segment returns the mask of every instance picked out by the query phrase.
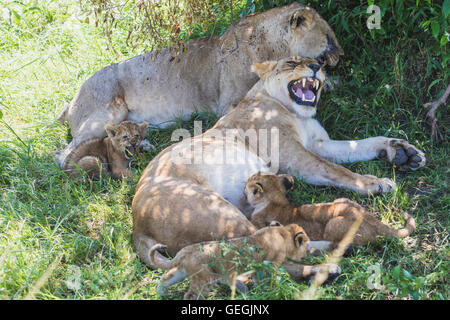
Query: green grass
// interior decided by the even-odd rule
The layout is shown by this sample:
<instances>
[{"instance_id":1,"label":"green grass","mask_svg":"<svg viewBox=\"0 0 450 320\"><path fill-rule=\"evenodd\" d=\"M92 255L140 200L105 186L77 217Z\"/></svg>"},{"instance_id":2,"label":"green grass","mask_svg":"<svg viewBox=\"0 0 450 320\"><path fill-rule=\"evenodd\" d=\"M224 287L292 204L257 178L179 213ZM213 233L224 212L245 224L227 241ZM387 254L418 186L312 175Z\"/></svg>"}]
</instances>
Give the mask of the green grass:
<instances>
[{"instance_id":1,"label":"green grass","mask_svg":"<svg viewBox=\"0 0 450 320\"><path fill-rule=\"evenodd\" d=\"M137 178L124 181L105 180L88 183L75 183L61 172L53 160L53 151L61 148L69 141L68 129L58 124L54 119L84 81L102 67L139 54L138 50L119 50L119 56L107 49L107 42L98 29L79 12L76 1L45 1L20 3L0 0L0 8L4 18L0 18L0 195L0 299L20 299L29 296L44 299L160 299L155 290L161 271L151 271L137 259L131 240L132 227L131 203ZM296 203L322 202L345 196L358 202L377 213L382 221L396 227L402 225L398 210L406 210L416 218L417 228L413 235L403 240L383 238L341 261L343 272L334 283L325 285L320 290L320 297L326 299L448 299L450 290L448 237L450 200L448 190L449 163L448 158L448 108L442 105L437 114L444 141L436 144L430 138L430 128L425 119L424 103L438 98L448 83L447 46L439 43L444 26L439 10L431 11L432 5L422 1L412 16L404 16L398 2L384 1L382 29L371 33L365 27L366 5L347 0L347 7L333 3L312 4L332 25L346 53L345 57L331 73L339 78L340 83L335 90L324 94L320 103L318 118L334 139L355 139L381 135L406 139L426 152L427 166L419 171L403 173L393 170L390 164L378 161L351 164L346 166L356 172L394 178L400 188L393 194L367 198L340 189L310 186L298 180L289 197ZM295 299L308 286L308 282L296 283L280 270L270 278L252 287L248 297L238 294L236 298L269 299ZM134 170L141 172L147 163L161 150L170 144L171 129L151 130L148 137L158 148L134 164ZM193 120L204 120L203 128L212 126L217 119L212 114L195 114L190 121L178 123L175 127L193 128ZM181 299L189 282L185 281L169 290L168 299ZM377 267L380 272L382 289L370 289L367 284ZM231 293L225 286L211 292L211 298L228 299ZM433 30L420 27L424 21L439 21L441 29L435 38ZM324 257L307 257L306 263L321 263Z\"/></svg>"}]
</instances>

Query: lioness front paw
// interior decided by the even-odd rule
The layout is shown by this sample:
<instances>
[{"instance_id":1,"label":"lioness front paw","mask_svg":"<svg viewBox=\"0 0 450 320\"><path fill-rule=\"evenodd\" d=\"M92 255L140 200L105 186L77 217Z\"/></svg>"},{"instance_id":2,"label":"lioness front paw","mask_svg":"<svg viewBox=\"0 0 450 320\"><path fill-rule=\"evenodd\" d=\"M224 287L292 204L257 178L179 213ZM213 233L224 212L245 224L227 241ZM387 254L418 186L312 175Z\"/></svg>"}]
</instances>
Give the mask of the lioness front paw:
<instances>
[{"instance_id":1,"label":"lioness front paw","mask_svg":"<svg viewBox=\"0 0 450 320\"><path fill-rule=\"evenodd\" d=\"M386 159L392 163L401 170L416 170L421 167L425 165L426 161L425 155L423 152L407 142L407 141L400 139L390 139L387 148L380 151L377 158Z\"/></svg>"}]
</instances>

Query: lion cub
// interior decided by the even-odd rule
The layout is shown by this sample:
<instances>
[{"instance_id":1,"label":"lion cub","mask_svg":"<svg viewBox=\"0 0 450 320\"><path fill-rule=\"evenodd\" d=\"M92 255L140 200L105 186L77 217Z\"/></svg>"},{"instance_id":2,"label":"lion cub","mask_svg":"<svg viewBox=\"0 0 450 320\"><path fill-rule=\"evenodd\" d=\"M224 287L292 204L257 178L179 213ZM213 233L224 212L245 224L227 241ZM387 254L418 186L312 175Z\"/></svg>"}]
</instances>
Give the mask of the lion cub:
<instances>
[{"instance_id":1,"label":"lion cub","mask_svg":"<svg viewBox=\"0 0 450 320\"><path fill-rule=\"evenodd\" d=\"M72 176L77 177L83 173L79 170L85 171L89 178L98 178L101 176L110 176L114 178L124 178L129 177L132 173L129 168L130 160L135 157L139 149L139 146L145 137L147 123L136 124L130 121L124 121L117 125L107 124L105 128L108 137L88 140L82 143L72 152L66 158L62 166L62 170Z\"/></svg>"},{"instance_id":2,"label":"lion cub","mask_svg":"<svg viewBox=\"0 0 450 320\"><path fill-rule=\"evenodd\" d=\"M224 241L211 241L190 245L180 250L172 260L161 258L155 254L156 250L165 249L166 245L158 244L154 245L148 253L152 264L159 268L170 271L163 276L158 286L158 292L163 295L168 287L190 276L190 286L188 292L184 295L184 299L197 299L206 296L216 282L223 281L231 283L234 273L240 274L247 262L246 258L257 263L265 260L272 261L277 267L288 258L297 261L305 257L309 239L303 228L295 224L282 226L274 220L269 226L259 230L247 237L242 237ZM236 283L242 288L247 289L242 283Z\"/></svg>"},{"instance_id":3,"label":"lion cub","mask_svg":"<svg viewBox=\"0 0 450 320\"><path fill-rule=\"evenodd\" d=\"M398 230L388 227L358 204L346 198L338 199L331 203L311 204L296 206L286 198L286 192L291 189L294 183L293 177L285 174L277 175L270 173L257 173L248 179L244 192L247 200L254 209L251 219L252 223L259 228L263 227L272 220L276 220L283 224L295 223L303 227L311 240L309 249L322 249L329 250L334 248L345 235L358 217L363 216L363 221L352 243L356 245L362 245L375 240L378 235L390 236L403 238L411 234L415 227L415 219L405 212L401 215L406 221L406 227Z\"/></svg>"}]
</instances>

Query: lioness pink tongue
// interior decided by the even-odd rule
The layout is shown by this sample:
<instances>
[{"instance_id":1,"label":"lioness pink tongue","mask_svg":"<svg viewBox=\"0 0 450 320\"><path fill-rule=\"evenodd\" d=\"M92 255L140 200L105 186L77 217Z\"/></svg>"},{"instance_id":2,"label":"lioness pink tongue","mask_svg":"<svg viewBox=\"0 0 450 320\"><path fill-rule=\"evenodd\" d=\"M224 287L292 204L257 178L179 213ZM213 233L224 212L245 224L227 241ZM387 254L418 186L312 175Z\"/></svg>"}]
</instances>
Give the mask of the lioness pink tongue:
<instances>
[{"instance_id":1,"label":"lioness pink tongue","mask_svg":"<svg viewBox=\"0 0 450 320\"><path fill-rule=\"evenodd\" d=\"M133 156L135 152L135 149L134 148L130 146L130 147L127 148L130 154L131 153Z\"/></svg>"},{"instance_id":2,"label":"lioness pink tongue","mask_svg":"<svg viewBox=\"0 0 450 320\"><path fill-rule=\"evenodd\" d=\"M305 99L310 100L312 100L315 96L315 95L312 91L308 89L304 89L303 92L305 96Z\"/></svg>"},{"instance_id":3,"label":"lioness pink tongue","mask_svg":"<svg viewBox=\"0 0 450 320\"><path fill-rule=\"evenodd\" d=\"M300 87L298 88L297 89L295 93L297 96L301 98L303 93L301 88Z\"/></svg>"}]
</instances>

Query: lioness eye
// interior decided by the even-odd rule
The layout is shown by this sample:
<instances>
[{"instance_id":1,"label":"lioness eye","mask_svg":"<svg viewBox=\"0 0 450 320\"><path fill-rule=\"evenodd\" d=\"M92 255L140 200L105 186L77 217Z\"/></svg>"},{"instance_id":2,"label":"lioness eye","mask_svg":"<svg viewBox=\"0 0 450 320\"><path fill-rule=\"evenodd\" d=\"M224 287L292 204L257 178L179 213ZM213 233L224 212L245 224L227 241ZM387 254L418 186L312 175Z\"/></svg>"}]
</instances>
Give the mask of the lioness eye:
<instances>
[{"instance_id":1,"label":"lioness eye","mask_svg":"<svg viewBox=\"0 0 450 320\"><path fill-rule=\"evenodd\" d=\"M127 135L123 135L122 138L124 139L128 139L128 136Z\"/></svg>"}]
</instances>

